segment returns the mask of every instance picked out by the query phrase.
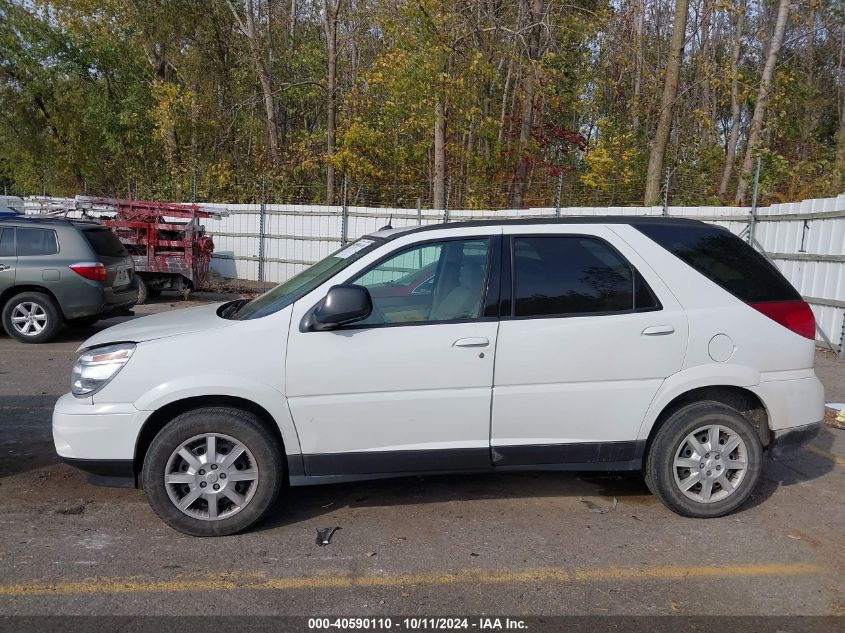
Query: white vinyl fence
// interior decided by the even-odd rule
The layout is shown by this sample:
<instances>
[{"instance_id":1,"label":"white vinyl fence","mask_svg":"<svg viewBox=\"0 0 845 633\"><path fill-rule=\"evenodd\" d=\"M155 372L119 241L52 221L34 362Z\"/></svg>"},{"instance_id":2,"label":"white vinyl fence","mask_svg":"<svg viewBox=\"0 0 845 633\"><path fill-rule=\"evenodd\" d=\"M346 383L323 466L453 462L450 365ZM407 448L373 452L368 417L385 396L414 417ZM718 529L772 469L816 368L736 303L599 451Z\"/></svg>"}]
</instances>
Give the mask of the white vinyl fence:
<instances>
[{"instance_id":1,"label":"white vinyl fence","mask_svg":"<svg viewBox=\"0 0 845 633\"><path fill-rule=\"evenodd\" d=\"M216 244L211 267L224 277L281 282L338 249L342 244L379 229L389 223L395 228L469 219L498 219L563 216L662 216L697 219L723 226L751 242L754 246L768 255L812 306L820 329L819 340L841 349L845 337L845 193L834 198L808 200L759 208L753 216L750 207L599 207L543 208L489 211L451 210L447 212L424 209L356 207L276 204L213 204L214 210L226 209L228 215L219 219L208 219L203 223ZM26 212L37 213L60 205L61 201L29 198Z\"/></svg>"}]
</instances>

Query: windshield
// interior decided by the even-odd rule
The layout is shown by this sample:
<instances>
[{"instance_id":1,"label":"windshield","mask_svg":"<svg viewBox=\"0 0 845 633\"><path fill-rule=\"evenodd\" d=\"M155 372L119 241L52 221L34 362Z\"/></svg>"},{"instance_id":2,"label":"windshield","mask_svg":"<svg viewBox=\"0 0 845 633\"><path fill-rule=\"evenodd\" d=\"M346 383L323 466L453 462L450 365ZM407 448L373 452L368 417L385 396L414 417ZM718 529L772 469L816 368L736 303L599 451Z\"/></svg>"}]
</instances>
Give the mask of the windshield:
<instances>
[{"instance_id":1,"label":"windshield","mask_svg":"<svg viewBox=\"0 0 845 633\"><path fill-rule=\"evenodd\" d=\"M360 239L347 246L342 248L253 300L243 304L225 317L235 320L244 320L260 318L279 311L292 303L323 283L380 244L381 240L370 237Z\"/></svg>"}]
</instances>

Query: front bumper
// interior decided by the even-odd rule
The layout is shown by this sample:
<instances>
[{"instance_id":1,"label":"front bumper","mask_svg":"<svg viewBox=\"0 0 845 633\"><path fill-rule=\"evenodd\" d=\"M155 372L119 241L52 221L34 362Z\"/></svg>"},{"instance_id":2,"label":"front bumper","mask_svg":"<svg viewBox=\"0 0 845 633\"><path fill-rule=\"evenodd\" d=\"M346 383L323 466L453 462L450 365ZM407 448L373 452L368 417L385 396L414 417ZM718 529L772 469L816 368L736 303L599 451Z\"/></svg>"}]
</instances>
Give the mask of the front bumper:
<instances>
[{"instance_id":1,"label":"front bumper","mask_svg":"<svg viewBox=\"0 0 845 633\"><path fill-rule=\"evenodd\" d=\"M55 406L52 421L53 438L58 455L68 462L98 477L121 478L135 478L132 467L137 439L141 429L150 412L137 410L131 403L108 403L94 404L91 398L77 398L67 393L59 399ZM117 480L111 484L122 485ZM94 483L108 483L102 480Z\"/></svg>"},{"instance_id":2,"label":"front bumper","mask_svg":"<svg viewBox=\"0 0 845 633\"><path fill-rule=\"evenodd\" d=\"M792 451L807 443L818 435L822 428L824 422L820 421L811 424L773 431L771 443L769 447L773 456L779 456Z\"/></svg>"}]
</instances>

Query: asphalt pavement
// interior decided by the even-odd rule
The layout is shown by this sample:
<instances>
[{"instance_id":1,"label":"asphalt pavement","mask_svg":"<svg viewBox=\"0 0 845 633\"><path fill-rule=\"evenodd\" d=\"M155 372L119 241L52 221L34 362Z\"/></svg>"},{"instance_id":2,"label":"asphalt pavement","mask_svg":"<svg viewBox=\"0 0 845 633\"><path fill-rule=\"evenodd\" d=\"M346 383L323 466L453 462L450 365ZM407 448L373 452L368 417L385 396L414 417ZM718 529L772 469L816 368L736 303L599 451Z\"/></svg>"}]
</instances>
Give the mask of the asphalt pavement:
<instances>
[{"instance_id":1,"label":"asphalt pavement","mask_svg":"<svg viewBox=\"0 0 845 633\"><path fill-rule=\"evenodd\" d=\"M155 518L141 491L90 486L83 474L59 462L53 450L49 424L52 405L68 389L70 368L78 343L113 320L82 330L66 330L57 342L39 346L23 345L0 335L0 614L331 615L430 614L845 615L845 571L843 489L845 485L845 432L829 426L810 446L766 465L762 484L742 509L725 518L706 520L685 519L671 513L649 494L639 477L608 474L540 473L419 477L288 490L273 514L245 535L201 540L176 533ZM818 352L817 370L827 389L827 401L845 402L845 364L828 352ZM141 314L184 307L183 301L166 297L136 310ZM315 545L316 529L340 526L326 548Z\"/></svg>"}]
</instances>

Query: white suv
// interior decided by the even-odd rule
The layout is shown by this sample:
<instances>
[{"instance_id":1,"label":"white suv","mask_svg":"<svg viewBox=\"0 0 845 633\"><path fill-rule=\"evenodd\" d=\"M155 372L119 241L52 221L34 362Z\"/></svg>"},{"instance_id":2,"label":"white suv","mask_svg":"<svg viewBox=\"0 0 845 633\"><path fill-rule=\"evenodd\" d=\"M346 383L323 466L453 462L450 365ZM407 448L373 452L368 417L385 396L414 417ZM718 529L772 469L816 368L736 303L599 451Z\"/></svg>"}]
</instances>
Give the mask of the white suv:
<instances>
[{"instance_id":1,"label":"white suv","mask_svg":"<svg viewBox=\"0 0 845 633\"><path fill-rule=\"evenodd\" d=\"M106 483L135 485L140 481L155 512L173 528L192 535L225 535L245 529L264 516L286 484L303 485L433 472L494 472L507 470L642 471L649 488L668 508L688 517L722 516L743 504L760 477L765 451L805 442L821 428L824 391L814 372L814 317L797 292L764 257L726 230L695 221L604 217L500 222L471 222L406 229L385 229L354 242L258 298L149 316L110 328L85 341L73 370L72 391L58 400L52 421L58 455Z\"/></svg>"}]
</instances>

